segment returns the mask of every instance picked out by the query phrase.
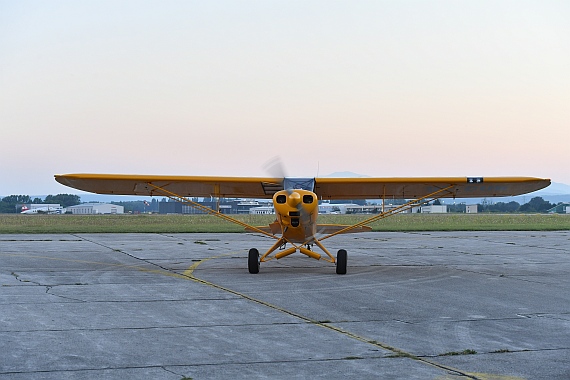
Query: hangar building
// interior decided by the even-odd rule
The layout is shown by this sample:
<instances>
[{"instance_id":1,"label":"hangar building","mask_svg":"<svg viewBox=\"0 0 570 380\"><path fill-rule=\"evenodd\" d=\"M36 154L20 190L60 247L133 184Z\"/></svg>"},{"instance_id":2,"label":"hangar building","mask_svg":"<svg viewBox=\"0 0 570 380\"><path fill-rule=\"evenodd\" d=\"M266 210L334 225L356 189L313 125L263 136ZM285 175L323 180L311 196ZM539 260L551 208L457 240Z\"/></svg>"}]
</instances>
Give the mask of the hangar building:
<instances>
[{"instance_id":1,"label":"hangar building","mask_svg":"<svg viewBox=\"0 0 570 380\"><path fill-rule=\"evenodd\" d=\"M85 203L83 204L67 207L67 211L73 214L78 214L82 215L91 214L124 214L124 208L123 206L105 203Z\"/></svg>"}]
</instances>

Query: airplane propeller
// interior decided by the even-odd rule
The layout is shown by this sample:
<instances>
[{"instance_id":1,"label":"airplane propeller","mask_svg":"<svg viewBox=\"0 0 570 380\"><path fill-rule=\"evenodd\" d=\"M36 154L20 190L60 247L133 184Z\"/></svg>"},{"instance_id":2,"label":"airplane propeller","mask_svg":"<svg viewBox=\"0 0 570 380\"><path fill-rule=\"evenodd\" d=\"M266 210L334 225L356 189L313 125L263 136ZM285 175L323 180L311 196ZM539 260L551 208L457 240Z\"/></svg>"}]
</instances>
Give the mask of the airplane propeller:
<instances>
[{"instance_id":1,"label":"airplane propeller","mask_svg":"<svg viewBox=\"0 0 570 380\"><path fill-rule=\"evenodd\" d=\"M283 178L287 177L285 169L280 156L274 156L265 163L262 167L271 177L285 179Z\"/></svg>"},{"instance_id":2,"label":"airplane propeller","mask_svg":"<svg viewBox=\"0 0 570 380\"><path fill-rule=\"evenodd\" d=\"M280 156L275 156L270 159L263 165L263 169L272 177L282 179L284 185L284 180L287 176L286 170L284 165ZM287 191L287 204L295 208L298 212L300 218L305 218L309 217L306 211L303 207L301 197L291 188L283 189Z\"/></svg>"}]
</instances>

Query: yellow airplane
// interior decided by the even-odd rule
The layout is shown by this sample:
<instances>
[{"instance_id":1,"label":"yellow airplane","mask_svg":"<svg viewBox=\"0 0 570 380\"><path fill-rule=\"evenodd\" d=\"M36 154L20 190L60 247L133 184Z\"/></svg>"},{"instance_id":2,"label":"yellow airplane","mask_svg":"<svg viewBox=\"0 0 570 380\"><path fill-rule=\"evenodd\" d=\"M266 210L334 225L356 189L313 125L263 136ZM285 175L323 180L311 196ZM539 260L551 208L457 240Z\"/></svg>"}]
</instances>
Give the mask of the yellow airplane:
<instances>
[{"instance_id":1,"label":"yellow airplane","mask_svg":"<svg viewBox=\"0 0 570 380\"><path fill-rule=\"evenodd\" d=\"M258 273L262 262L285 257L298 251L317 260L323 259L336 265L336 274L345 274L347 270L347 250L339 249L336 258L321 244L323 240L342 233L371 231L367 224L410 209L415 206L441 198L464 198L514 196L535 191L550 185L550 179L526 177L463 177L421 178L288 178L180 176L123 175L111 174L68 174L55 176L56 181L72 188L100 194L136 195L145 196L165 196L244 227L248 230L272 237L277 241L261 256L256 248L250 249L248 257L248 269L250 273ZM412 199L401 205L382 212L351 226L317 224L318 200L339 200L340 199ZM268 199L272 197L277 220L268 226L260 227L252 226L193 201L189 197L214 197ZM326 257L312 250L314 244L325 253ZM280 248L278 253L270 255ZM292 247L286 248L287 242Z\"/></svg>"}]
</instances>

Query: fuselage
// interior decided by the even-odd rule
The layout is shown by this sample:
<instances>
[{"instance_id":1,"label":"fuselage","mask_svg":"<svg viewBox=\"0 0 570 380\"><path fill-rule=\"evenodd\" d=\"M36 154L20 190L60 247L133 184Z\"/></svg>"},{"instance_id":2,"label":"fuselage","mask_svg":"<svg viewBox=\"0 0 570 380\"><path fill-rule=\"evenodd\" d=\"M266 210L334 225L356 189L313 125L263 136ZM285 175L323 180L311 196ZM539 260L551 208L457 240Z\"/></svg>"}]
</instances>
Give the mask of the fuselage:
<instances>
[{"instance_id":1,"label":"fuselage","mask_svg":"<svg viewBox=\"0 0 570 380\"><path fill-rule=\"evenodd\" d=\"M318 201L316 194L311 191L299 189L277 191L273 197L273 201L277 219L281 227L282 236L289 241L297 243L303 243L312 240L317 231Z\"/></svg>"},{"instance_id":2,"label":"fuselage","mask_svg":"<svg viewBox=\"0 0 570 380\"><path fill-rule=\"evenodd\" d=\"M21 214L58 214L62 213L62 208L49 207L45 207L37 208L30 209L26 207L23 207L22 210Z\"/></svg>"}]
</instances>

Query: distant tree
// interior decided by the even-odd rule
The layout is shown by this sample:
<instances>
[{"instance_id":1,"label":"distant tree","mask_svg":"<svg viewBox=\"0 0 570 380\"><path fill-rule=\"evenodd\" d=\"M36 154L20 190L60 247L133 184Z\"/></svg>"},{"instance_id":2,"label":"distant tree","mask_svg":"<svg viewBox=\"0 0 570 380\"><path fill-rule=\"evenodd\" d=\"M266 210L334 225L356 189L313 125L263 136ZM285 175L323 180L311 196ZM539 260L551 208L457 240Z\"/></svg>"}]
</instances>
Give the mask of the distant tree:
<instances>
[{"instance_id":1,"label":"distant tree","mask_svg":"<svg viewBox=\"0 0 570 380\"><path fill-rule=\"evenodd\" d=\"M519 211L524 212L545 212L551 208L555 206L555 204L551 204L550 202L546 201L541 197L534 197L527 203L523 205L519 208Z\"/></svg>"},{"instance_id":2,"label":"distant tree","mask_svg":"<svg viewBox=\"0 0 570 380\"><path fill-rule=\"evenodd\" d=\"M492 203L490 199L484 198L480 204L478 204L478 212L490 212L491 210Z\"/></svg>"},{"instance_id":3,"label":"distant tree","mask_svg":"<svg viewBox=\"0 0 570 380\"><path fill-rule=\"evenodd\" d=\"M466 207L465 203L461 203L459 204L450 204L448 205L448 209L450 213L465 213L466 209Z\"/></svg>"},{"instance_id":4,"label":"distant tree","mask_svg":"<svg viewBox=\"0 0 570 380\"><path fill-rule=\"evenodd\" d=\"M493 212L508 213L516 212L519 209L520 205L518 202L512 201L507 203L503 202L498 202L494 204L490 204L487 206L489 211Z\"/></svg>"},{"instance_id":5,"label":"distant tree","mask_svg":"<svg viewBox=\"0 0 570 380\"><path fill-rule=\"evenodd\" d=\"M32 203L36 204L40 204L44 202L43 201L41 198L37 197L33 199Z\"/></svg>"},{"instance_id":6,"label":"distant tree","mask_svg":"<svg viewBox=\"0 0 570 380\"><path fill-rule=\"evenodd\" d=\"M149 204L148 206L143 202L145 201L122 201L118 202L111 202L112 204L119 205L124 207L124 212L127 213L141 213L146 212L153 211L153 208L154 204ZM156 204L157 209L158 211L158 204Z\"/></svg>"},{"instance_id":7,"label":"distant tree","mask_svg":"<svg viewBox=\"0 0 570 380\"><path fill-rule=\"evenodd\" d=\"M56 195L49 195L45 198L44 203L53 204L59 204L63 207L67 207L80 204L81 203L80 198L78 195L68 194L58 194Z\"/></svg>"},{"instance_id":8,"label":"distant tree","mask_svg":"<svg viewBox=\"0 0 570 380\"><path fill-rule=\"evenodd\" d=\"M31 203L31 198L27 195L11 195L3 198L0 202L0 213L16 213L21 211L17 208L22 204Z\"/></svg>"},{"instance_id":9,"label":"distant tree","mask_svg":"<svg viewBox=\"0 0 570 380\"><path fill-rule=\"evenodd\" d=\"M517 212L519 210L520 206L520 204L519 203L515 201L511 201L511 202L506 203L505 207L505 211L511 213Z\"/></svg>"},{"instance_id":10,"label":"distant tree","mask_svg":"<svg viewBox=\"0 0 570 380\"><path fill-rule=\"evenodd\" d=\"M9 195L11 196L4 197L2 200L2 202L16 203L31 203L31 198L27 195Z\"/></svg>"},{"instance_id":11,"label":"distant tree","mask_svg":"<svg viewBox=\"0 0 570 380\"><path fill-rule=\"evenodd\" d=\"M507 203L500 202L504 204L502 204L502 212L508 212L510 213L517 212L520 207L521 207L520 203L513 201L511 201Z\"/></svg>"},{"instance_id":12,"label":"distant tree","mask_svg":"<svg viewBox=\"0 0 570 380\"><path fill-rule=\"evenodd\" d=\"M441 201L438 199L436 199L433 203L433 205L441 205Z\"/></svg>"}]
</instances>

